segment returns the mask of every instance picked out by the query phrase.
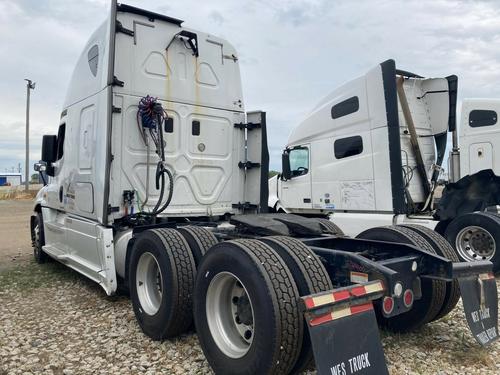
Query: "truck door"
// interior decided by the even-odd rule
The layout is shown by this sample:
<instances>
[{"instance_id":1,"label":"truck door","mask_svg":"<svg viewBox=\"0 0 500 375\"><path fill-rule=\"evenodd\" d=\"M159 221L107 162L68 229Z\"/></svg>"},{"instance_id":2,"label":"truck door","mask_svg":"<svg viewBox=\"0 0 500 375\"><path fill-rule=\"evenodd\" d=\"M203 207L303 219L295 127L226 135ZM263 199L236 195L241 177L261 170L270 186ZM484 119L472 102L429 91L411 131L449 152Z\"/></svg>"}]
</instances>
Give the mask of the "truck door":
<instances>
[{"instance_id":1,"label":"truck door","mask_svg":"<svg viewBox=\"0 0 500 375\"><path fill-rule=\"evenodd\" d=\"M462 114L462 122L460 143L461 155L461 177L474 174L482 170L491 169L498 175L500 172L500 154L495 152L500 146L500 124L498 121L498 114L500 103L494 100L465 100L463 105Z\"/></svg>"},{"instance_id":2,"label":"truck door","mask_svg":"<svg viewBox=\"0 0 500 375\"><path fill-rule=\"evenodd\" d=\"M300 209L312 209L312 203L311 181L310 162L310 150L309 145L295 147L289 150L290 178L281 184L282 188L280 199L284 207L290 207Z\"/></svg>"},{"instance_id":3,"label":"truck door","mask_svg":"<svg viewBox=\"0 0 500 375\"><path fill-rule=\"evenodd\" d=\"M481 143L477 143L471 144L469 149L470 157L470 173L473 174L482 170L487 169L493 169L493 145L489 142L483 142Z\"/></svg>"}]
</instances>

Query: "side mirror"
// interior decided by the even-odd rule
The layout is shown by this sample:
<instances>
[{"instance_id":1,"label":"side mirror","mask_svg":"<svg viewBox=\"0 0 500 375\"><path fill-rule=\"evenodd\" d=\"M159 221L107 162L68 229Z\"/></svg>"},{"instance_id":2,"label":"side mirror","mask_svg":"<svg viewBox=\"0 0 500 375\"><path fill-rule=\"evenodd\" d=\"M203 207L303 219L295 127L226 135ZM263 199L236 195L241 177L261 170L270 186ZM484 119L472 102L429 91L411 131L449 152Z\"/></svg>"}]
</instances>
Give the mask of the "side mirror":
<instances>
[{"instance_id":1,"label":"side mirror","mask_svg":"<svg viewBox=\"0 0 500 375\"><path fill-rule=\"evenodd\" d=\"M285 150L282 155L282 174L281 174L283 179L288 180L291 178L291 174L289 158L289 154L288 150Z\"/></svg>"},{"instance_id":2,"label":"side mirror","mask_svg":"<svg viewBox=\"0 0 500 375\"><path fill-rule=\"evenodd\" d=\"M53 135L45 135L43 136L42 145L42 155L41 160L47 163L47 165L56 161L57 159L57 136Z\"/></svg>"},{"instance_id":3,"label":"side mirror","mask_svg":"<svg viewBox=\"0 0 500 375\"><path fill-rule=\"evenodd\" d=\"M44 161L40 161L34 164L34 170L38 172L41 179L43 183L43 185L47 185L47 180L48 182L47 176L53 169L53 167L47 167L46 163Z\"/></svg>"},{"instance_id":4,"label":"side mirror","mask_svg":"<svg viewBox=\"0 0 500 375\"><path fill-rule=\"evenodd\" d=\"M46 170L46 164L43 162L36 162L33 167L36 172L45 172Z\"/></svg>"}]
</instances>

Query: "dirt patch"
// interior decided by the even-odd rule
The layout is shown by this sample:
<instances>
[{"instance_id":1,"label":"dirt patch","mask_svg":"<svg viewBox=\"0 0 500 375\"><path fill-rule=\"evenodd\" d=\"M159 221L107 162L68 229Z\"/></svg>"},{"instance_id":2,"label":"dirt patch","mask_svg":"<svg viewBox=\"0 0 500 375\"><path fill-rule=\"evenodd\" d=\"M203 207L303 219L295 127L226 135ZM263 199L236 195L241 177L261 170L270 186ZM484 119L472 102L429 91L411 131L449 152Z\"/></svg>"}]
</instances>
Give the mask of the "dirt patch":
<instances>
[{"instance_id":1,"label":"dirt patch","mask_svg":"<svg viewBox=\"0 0 500 375\"><path fill-rule=\"evenodd\" d=\"M0 270L13 267L20 264L26 264L31 258L32 251L31 247L29 222L33 206L33 200L29 199L25 200L0 200Z\"/></svg>"},{"instance_id":2,"label":"dirt patch","mask_svg":"<svg viewBox=\"0 0 500 375\"><path fill-rule=\"evenodd\" d=\"M42 186L38 184L36 185L30 185L28 191L25 191L25 186L16 186L12 187L6 186L0 186L0 200L10 200L29 199L33 199L36 195Z\"/></svg>"}]
</instances>

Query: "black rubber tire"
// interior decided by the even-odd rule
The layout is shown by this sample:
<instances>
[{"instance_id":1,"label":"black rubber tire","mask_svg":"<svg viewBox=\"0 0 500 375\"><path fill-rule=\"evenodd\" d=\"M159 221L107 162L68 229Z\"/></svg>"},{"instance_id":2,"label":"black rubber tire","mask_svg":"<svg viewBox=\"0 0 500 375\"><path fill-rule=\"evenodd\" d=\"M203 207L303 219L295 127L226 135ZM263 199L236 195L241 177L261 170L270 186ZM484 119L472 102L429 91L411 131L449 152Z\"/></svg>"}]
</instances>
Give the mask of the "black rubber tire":
<instances>
[{"instance_id":1,"label":"black rubber tire","mask_svg":"<svg viewBox=\"0 0 500 375\"><path fill-rule=\"evenodd\" d=\"M298 308L299 293L289 269L272 248L258 240L248 239L241 239L218 243L207 252L199 265L194 294L194 315L197 332L201 347L209 363L216 374L288 374L294 365L301 348L304 326L303 319ZM239 358L232 358L224 354L213 339L207 320L206 307L207 292L210 284L215 276L224 272L230 272L239 279L246 289L252 303L255 325L254 338L247 353Z\"/></svg>"},{"instance_id":2,"label":"black rubber tire","mask_svg":"<svg viewBox=\"0 0 500 375\"><path fill-rule=\"evenodd\" d=\"M299 295L304 296L333 289L330 278L324 266L321 261L313 251L301 241L287 236L272 236L259 239L274 249L285 263L291 272L298 289ZM300 373L311 365L313 360L313 355L309 332L305 328L301 351L291 373Z\"/></svg>"},{"instance_id":3,"label":"black rubber tire","mask_svg":"<svg viewBox=\"0 0 500 375\"><path fill-rule=\"evenodd\" d=\"M445 236L445 232L447 228L451 221L452 220L447 220L445 221L439 221L434 230L436 232L442 236L444 237Z\"/></svg>"},{"instance_id":4,"label":"black rubber tire","mask_svg":"<svg viewBox=\"0 0 500 375\"><path fill-rule=\"evenodd\" d=\"M323 232L323 233L336 235L340 236L344 236L344 232L342 231L340 227L339 227L331 221L327 219L323 218L311 218L311 220L318 222Z\"/></svg>"},{"instance_id":5,"label":"black rubber tire","mask_svg":"<svg viewBox=\"0 0 500 375\"><path fill-rule=\"evenodd\" d=\"M163 228L146 230L140 233L134 242L131 252L129 270L129 288L134 312L137 320L143 332L153 340L161 340L174 337L186 331L192 325L192 297L196 272L195 263L187 242L177 230ZM136 269L140 256L146 252L151 253L155 258L159 266L162 276L162 297L159 310L153 315L147 314L141 306L137 292L136 283Z\"/></svg>"},{"instance_id":6,"label":"black rubber tire","mask_svg":"<svg viewBox=\"0 0 500 375\"><path fill-rule=\"evenodd\" d=\"M438 280L433 280L422 278L421 280L422 298L414 301L413 305L410 311L390 318L385 318L382 314L380 308L380 303L375 303L375 308L379 325L388 330L401 333L413 331L418 329L435 318L443 306L446 290L446 285L444 281ZM409 244L414 245L421 249L431 253L435 253L434 249L422 236L407 228L398 226L373 227L361 233L356 238L368 239Z\"/></svg>"},{"instance_id":7,"label":"black rubber tire","mask_svg":"<svg viewBox=\"0 0 500 375\"><path fill-rule=\"evenodd\" d=\"M185 226L177 228L177 229L183 236L188 243L190 248L193 255L196 266L198 266L202 258L207 251L213 246L218 243L216 236L210 231L205 228L197 226Z\"/></svg>"},{"instance_id":8,"label":"black rubber tire","mask_svg":"<svg viewBox=\"0 0 500 375\"><path fill-rule=\"evenodd\" d=\"M43 218L41 213L38 212L32 216L34 216L33 223L31 230L31 235L32 243L34 258L36 263L41 264L45 263L50 257L44 252L42 247L45 245ZM38 237L36 234L36 229L38 225Z\"/></svg>"},{"instance_id":9,"label":"black rubber tire","mask_svg":"<svg viewBox=\"0 0 500 375\"><path fill-rule=\"evenodd\" d=\"M455 251L448 241L444 237L432 230L421 225L410 224L403 226L412 230L424 237L433 247L437 255L444 257L454 262L461 262ZM453 310L461 297L459 285L458 281L456 279L450 282L446 282L446 292L442 308L433 320L437 320L445 316Z\"/></svg>"},{"instance_id":10,"label":"black rubber tire","mask_svg":"<svg viewBox=\"0 0 500 375\"><path fill-rule=\"evenodd\" d=\"M461 230L468 226L475 226L482 227L490 233L495 241L495 244L500 244L500 218L497 214L486 212L476 212L462 215L452 220L446 229L445 236L449 243L456 249L456 238ZM493 256L490 260L493 264L493 271L496 272L500 271L500 248L495 247L495 252ZM457 250L457 254L462 261L468 261L462 257L461 257Z\"/></svg>"}]
</instances>

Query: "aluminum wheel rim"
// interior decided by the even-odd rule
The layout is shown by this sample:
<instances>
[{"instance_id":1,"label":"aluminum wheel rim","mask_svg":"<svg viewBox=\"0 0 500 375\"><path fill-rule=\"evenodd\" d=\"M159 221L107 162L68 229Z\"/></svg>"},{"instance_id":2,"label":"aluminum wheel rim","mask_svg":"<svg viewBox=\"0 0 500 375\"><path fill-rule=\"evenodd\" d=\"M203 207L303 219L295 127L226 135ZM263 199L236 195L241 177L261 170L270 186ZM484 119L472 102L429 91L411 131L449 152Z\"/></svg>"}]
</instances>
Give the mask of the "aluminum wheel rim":
<instances>
[{"instance_id":1,"label":"aluminum wheel rim","mask_svg":"<svg viewBox=\"0 0 500 375\"><path fill-rule=\"evenodd\" d=\"M208 325L213 339L220 350L226 355L232 358L242 358L249 350L253 341L254 333L254 313L253 306L248 293L244 285L234 274L227 272L223 272L216 275L209 284L206 297L206 312Z\"/></svg>"},{"instance_id":2,"label":"aluminum wheel rim","mask_svg":"<svg viewBox=\"0 0 500 375\"><path fill-rule=\"evenodd\" d=\"M162 274L157 260L151 252L145 252L140 257L137 265L136 276L136 288L139 301L142 308L147 315L155 315L158 311L160 307L162 299Z\"/></svg>"},{"instance_id":3,"label":"aluminum wheel rim","mask_svg":"<svg viewBox=\"0 0 500 375\"><path fill-rule=\"evenodd\" d=\"M458 234L456 240L456 248L460 256L467 261L484 260L491 260L495 254L496 250L496 244L492 235L484 228L476 226L469 226L462 229Z\"/></svg>"}]
</instances>

